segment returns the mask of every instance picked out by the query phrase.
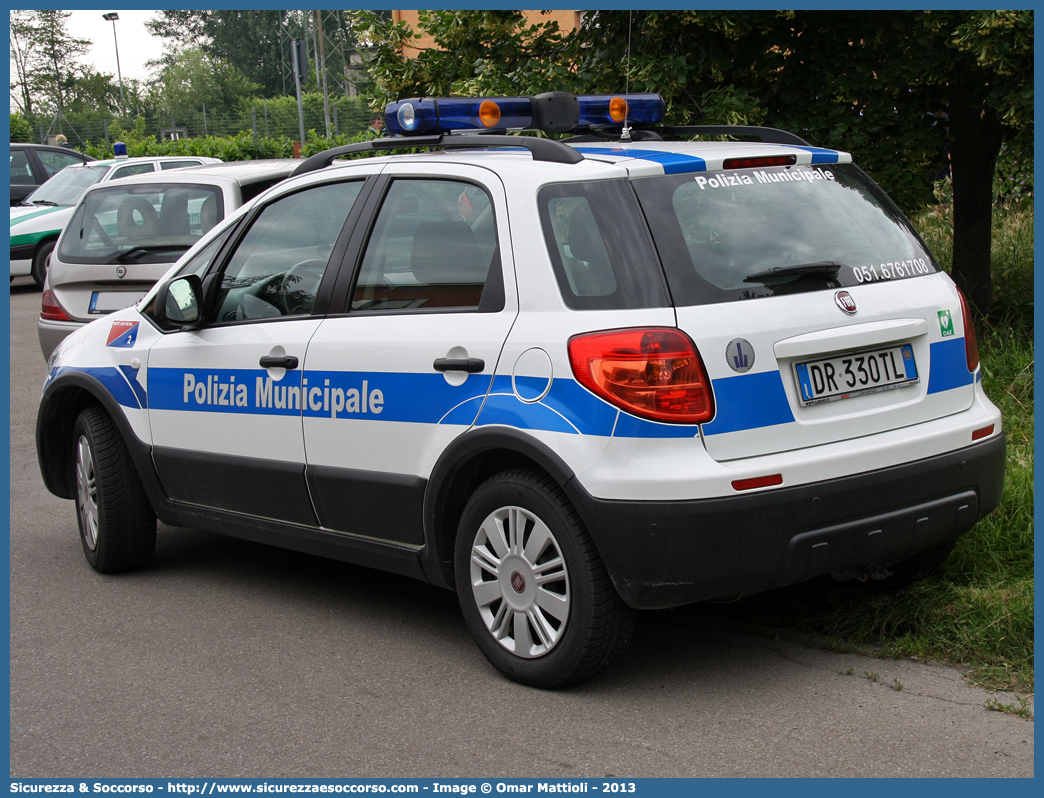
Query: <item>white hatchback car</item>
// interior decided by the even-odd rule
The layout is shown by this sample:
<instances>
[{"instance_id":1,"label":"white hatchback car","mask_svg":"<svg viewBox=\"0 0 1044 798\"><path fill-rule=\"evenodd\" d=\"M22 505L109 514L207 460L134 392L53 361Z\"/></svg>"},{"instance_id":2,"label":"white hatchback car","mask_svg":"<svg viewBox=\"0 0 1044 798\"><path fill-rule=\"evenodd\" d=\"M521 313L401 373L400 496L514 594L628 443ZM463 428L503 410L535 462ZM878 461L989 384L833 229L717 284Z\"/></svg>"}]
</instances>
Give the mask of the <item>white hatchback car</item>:
<instances>
[{"instance_id":1,"label":"white hatchback car","mask_svg":"<svg viewBox=\"0 0 1044 798\"><path fill-rule=\"evenodd\" d=\"M222 163L215 160L213 164L157 174L146 174L90 187L75 210L68 209L72 222L51 256L38 325L39 338L45 360L64 336L93 319L136 303L185 252L221 220L243 204L287 177L300 161L287 159Z\"/></svg>"},{"instance_id":2,"label":"white hatchback car","mask_svg":"<svg viewBox=\"0 0 1044 798\"><path fill-rule=\"evenodd\" d=\"M71 216L73 207L77 204L87 188L97 183L148 173L221 162L220 159L200 156L160 156L152 157L117 158L67 166L44 183L19 203L11 206L10 245L11 250L10 277L31 275L39 287L44 285L49 259L59 235Z\"/></svg>"},{"instance_id":3,"label":"white hatchback car","mask_svg":"<svg viewBox=\"0 0 1044 798\"><path fill-rule=\"evenodd\" d=\"M387 570L457 591L465 621L488 661L510 678L541 687L561 686L596 674L628 645L639 610L749 594L828 574L839 580L920 578L943 562L957 539L1000 502L1006 454L1000 414L983 392L974 333L965 301L901 213L846 153L818 148L780 130L662 127L659 96L582 97L554 93L528 98L408 100L387 107L387 127L400 136L336 148L309 158L286 180L206 234L141 303L75 332L52 355L37 422L37 449L46 486L74 502L85 556L102 573L147 565L153 555L157 518ZM578 140L473 133L496 128L584 129ZM756 136L761 142L666 142L661 137L704 133ZM343 161L341 157L405 147L436 151Z\"/></svg>"}]
</instances>

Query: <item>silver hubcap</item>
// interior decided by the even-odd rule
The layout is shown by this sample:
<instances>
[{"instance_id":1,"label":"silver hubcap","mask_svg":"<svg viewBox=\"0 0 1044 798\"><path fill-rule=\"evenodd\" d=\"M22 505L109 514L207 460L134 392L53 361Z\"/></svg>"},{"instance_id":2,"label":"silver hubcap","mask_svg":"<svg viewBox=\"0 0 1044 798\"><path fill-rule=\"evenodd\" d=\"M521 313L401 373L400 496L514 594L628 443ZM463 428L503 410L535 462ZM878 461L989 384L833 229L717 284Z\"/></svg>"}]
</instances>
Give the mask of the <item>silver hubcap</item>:
<instances>
[{"instance_id":1,"label":"silver hubcap","mask_svg":"<svg viewBox=\"0 0 1044 798\"><path fill-rule=\"evenodd\" d=\"M520 657L529 658L540 657L552 649L564 632L568 618L570 603L568 572L558 544L550 530L539 518L521 507L503 507L490 514L482 523L474 539L470 573L473 595L487 629L502 647Z\"/></svg>"},{"instance_id":2,"label":"silver hubcap","mask_svg":"<svg viewBox=\"0 0 1044 798\"><path fill-rule=\"evenodd\" d=\"M98 536L98 512L97 479L93 455L89 444L85 436L81 436L77 444L76 463L77 507L80 518L82 533L87 546L92 551L96 549Z\"/></svg>"}]
</instances>

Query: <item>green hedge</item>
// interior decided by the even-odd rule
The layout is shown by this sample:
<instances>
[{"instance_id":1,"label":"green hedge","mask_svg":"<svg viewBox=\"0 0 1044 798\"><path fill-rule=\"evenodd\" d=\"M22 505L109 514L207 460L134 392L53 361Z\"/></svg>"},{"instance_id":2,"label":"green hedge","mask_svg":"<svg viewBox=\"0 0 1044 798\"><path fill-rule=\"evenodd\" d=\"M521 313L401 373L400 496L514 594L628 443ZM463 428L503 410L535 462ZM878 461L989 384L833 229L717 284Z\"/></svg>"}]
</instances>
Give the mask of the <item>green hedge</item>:
<instances>
[{"instance_id":1,"label":"green hedge","mask_svg":"<svg viewBox=\"0 0 1044 798\"><path fill-rule=\"evenodd\" d=\"M127 153L130 157L180 155L215 157L225 161L284 158L293 158L295 139L285 136L268 137L258 136L256 142L252 131L244 131L232 137L216 137L212 136L182 139L174 141L157 141L121 131L120 136L110 136L111 141L124 141L127 146ZM308 133L301 155L305 157L335 146L367 140L372 137L364 133L351 136L343 134L326 138L313 130ZM91 142L84 151L95 158L108 158L113 156L113 147Z\"/></svg>"}]
</instances>

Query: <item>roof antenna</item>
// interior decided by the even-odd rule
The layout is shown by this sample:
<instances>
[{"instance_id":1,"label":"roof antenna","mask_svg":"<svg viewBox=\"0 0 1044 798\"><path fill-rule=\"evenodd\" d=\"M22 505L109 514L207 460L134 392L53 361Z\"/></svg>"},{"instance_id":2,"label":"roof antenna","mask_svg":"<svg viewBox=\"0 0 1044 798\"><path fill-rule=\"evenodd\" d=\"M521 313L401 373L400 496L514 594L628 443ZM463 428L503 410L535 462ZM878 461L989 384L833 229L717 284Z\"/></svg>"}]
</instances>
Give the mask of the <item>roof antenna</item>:
<instances>
[{"instance_id":1,"label":"roof antenna","mask_svg":"<svg viewBox=\"0 0 1044 798\"><path fill-rule=\"evenodd\" d=\"M631 37L631 24L633 11L629 11L628 28L628 39L626 56L625 77L625 95L629 93L629 84ZM621 131L620 141L623 143L631 143L631 129L627 122L627 111L629 111L629 104L625 101L625 114L624 125Z\"/></svg>"}]
</instances>

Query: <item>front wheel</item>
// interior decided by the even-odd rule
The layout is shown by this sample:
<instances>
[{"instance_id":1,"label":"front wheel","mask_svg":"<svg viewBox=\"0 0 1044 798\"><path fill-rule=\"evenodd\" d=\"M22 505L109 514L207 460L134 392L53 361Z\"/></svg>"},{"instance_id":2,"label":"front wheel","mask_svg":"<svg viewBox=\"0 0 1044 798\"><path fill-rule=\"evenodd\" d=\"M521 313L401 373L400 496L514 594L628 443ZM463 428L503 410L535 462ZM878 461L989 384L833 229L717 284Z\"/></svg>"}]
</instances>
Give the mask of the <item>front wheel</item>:
<instances>
[{"instance_id":1,"label":"front wheel","mask_svg":"<svg viewBox=\"0 0 1044 798\"><path fill-rule=\"evenodd\" d=\"M542 688L560 687L587 679L605 668L627 647L635 628L636 614L621 601L580 519L555 482L535 470L519 470L497 474L478 488L464 509L456 542L455 563L457 590L465 621L483 654L502 673L515 681Z\"/></svg>"},{"instance_id":2,"label":"front wheel","mask_svg":"<svg viewBox=\"0 0 1044 798\"><path fill-rule=\"evenodd\" d=\"M156 518L132 463L128 451L111 418L97 407L85 409L79 416L74 427L74 458L77 517L83 551L90 565L100 573L113 573L143 567L150 563L154 552L156 537Z\"/></svg>"}]
</instances>

